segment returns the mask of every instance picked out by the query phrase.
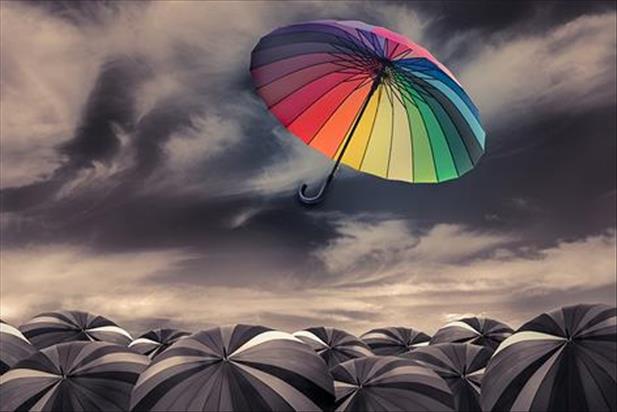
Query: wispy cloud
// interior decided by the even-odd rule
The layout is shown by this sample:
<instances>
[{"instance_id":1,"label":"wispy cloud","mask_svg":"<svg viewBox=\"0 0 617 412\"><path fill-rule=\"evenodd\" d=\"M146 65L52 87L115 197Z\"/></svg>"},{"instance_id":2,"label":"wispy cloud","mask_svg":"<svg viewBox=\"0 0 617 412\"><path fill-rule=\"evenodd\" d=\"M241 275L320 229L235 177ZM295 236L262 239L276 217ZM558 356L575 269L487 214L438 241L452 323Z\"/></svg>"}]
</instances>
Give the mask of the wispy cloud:
<instances>
[{"instance_id":1,"label":"wispy cloud","mask_svg":"<svg viewBox=\"0 0 617 412\"><path fill-rule=\"evenodd\" d=\"M496 36L485 38L474 37L473 33L461 34L467 41L457 43L459 47L469 43L482 44L476 56L470 57L460 73L460 79L470 92L489 125L504 126L513 122L527 122L526 118L539 110L563 113L585 110L601 105L614 105L616 97L615 85L617 26L615 12L608 12L598 15L583 16L542 33L516 35L505 37Z\"/></svg>"},{"instance_id":2,"label":"wispy cloud","mask_svg":"<svg viewBox=\"0 0 617 412\"><path fill-rule=\"evenodd\" d=\"M358 333L379 325L406 324L431 331L459 314L460 309L495 317L517 324L526 320L520 313L507 310L523 298L537 297L545 302L543 309L550 309L559 296L585 296L586 291L602 288L615 290L615 231L572 241L562 241L549 247L520 251L513 245L509 254L499 252L515 240L511 235L482 233L459 226L438 225L423 233L413 234L404 222L393 219L382 220L378 224L347 222L339 226L339 237L316 252L328 271L318 283L284 271L269 277L273 287L263 288L249 281L209 284L197 276L177 282L160 282L161 275L171 279L187 269L207 275L208 258L195 259L194 252L170 249L137 253L93 253L87 249L65 246L4 250L2 254L2 300L0 309L3 317L18 323L40 311L58 308L80 308L107 315L137 331L172 318L180 327L201 328L214 324L241 322L264 323L289 330L319 323L343 327ZM238 265L232 265L224 269L228 278L237 276ZM236 260L245 259L243 250L235 250ZM443 250L438 254L430 253L434 248ZM449 232L448 242L440 243ZM616 298L607 291L609 301ZM424 245L432 244L428 252Z\"/></svg>"}]
</instances>

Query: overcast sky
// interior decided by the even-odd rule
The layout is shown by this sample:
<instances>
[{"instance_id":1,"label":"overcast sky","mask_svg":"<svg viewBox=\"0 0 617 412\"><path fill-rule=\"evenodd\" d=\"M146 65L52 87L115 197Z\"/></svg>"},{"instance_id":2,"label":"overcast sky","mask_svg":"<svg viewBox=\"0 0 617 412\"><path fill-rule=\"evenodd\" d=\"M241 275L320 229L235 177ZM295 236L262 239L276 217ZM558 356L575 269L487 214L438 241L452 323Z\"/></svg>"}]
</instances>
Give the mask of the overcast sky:
<instances>
[{"instance_id":1,"label":"overcast sky","mask_svg":"<svg viewBox=\"0 0 617 412\"><path fill-rule=\"evenodd\" d=\"M446 321L470 313L501 319L515 327L539 312L579 301L615 304L616 258L616 14L614 2L516 2L493 5L468 2L387 3L301 2L153 2L149 3L1 2L1 134L0 169L1 287L0 316L17 325L43 310L83 309L107 316L136 334L150 327L173 326L194 330L221 323L258 323L290 331L314 325L330 325L360 333L377 326L405 325L432 333ZM479 108L487 131L487 152L475 169L460 179L437 185L415 185L387 181L344 168L323 205L309 209L298 205L295 196L297 185L324 177L331 162L284 131L255 94L248 71L250 52L261 36L282 25L317 18L357 19L397 31L426 47L456 74Z\"/></svg>"}]
</instances>

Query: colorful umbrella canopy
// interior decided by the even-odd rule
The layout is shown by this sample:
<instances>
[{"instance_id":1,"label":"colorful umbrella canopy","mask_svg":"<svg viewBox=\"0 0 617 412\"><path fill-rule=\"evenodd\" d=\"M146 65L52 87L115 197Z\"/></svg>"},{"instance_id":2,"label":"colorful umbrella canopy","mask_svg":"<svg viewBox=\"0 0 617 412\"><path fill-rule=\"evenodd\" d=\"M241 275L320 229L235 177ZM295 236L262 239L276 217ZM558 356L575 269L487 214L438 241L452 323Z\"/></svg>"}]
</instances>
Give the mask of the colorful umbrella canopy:
<instances>
[{"instance_id":1,"label":"colorful umbrella canopy","mask_svg":"<svg viewBox=\"0 0 617 412\"><path fill-rule=\"evenodd\" d=\"M153 359L165 350L172 344L181 338L190 335L190 333L185 331L169 328L164 328L160 329L156 329L146 332L130 343L129 347L137 352L147 356L151 359Z\"/></svg>"},{"instance_id":2,"label":"colorful umbrella canopy","mask_svg":"<svg viewBox=\"0 0 617 412\"><path fill-rule=\"evenodd\" d=\"M28 357L38 351L20 331L11 325L6 323L0 319L0 376L11 368L19 361Z\"/></svg>"},{"instance_id":3,"label":"colorful umbrella canopy","mask_svg":"<svg viewBox=\"0 0 617 412\"><path fill-rule=\"evenodd\" d=\"M328 327L314 327L299 331L292 335L308 345L320 355L328 365L329 368L347 360L365 356L369 356L374 355L367 345L355 336L342 330Z\"/></svg>"},{"instance_id":4,"label":"colorful umbrella canopy","mask_svg":"<svg viewBox=\"0 0 617 412\"><path fill-rule=\"evenodd\" d=\"M15 367L0 377L0 399L2 399L2 410L9 411L24 410L49 411L124 411L128 409L131 390L140 373L149 363L148 358L119 345L103 342L85 342L81 341L58 344L47 348L18 363Z\"/></svg>"},{"instance_id":5,"label":"colorful umbrella canopy","mask_svg":"<svg viewBox=\"0 0 617 412\"><path fill-rule=\"evenodd\" d=\"M354 359L340 364L331 370L334 381L336 396L336 411L362 411L366 412L375 411L452 411L454 407L454 401L451 391L445 381L430 369L419 365L410 360L397 357L385 356L374 356Z\"/></svg>"},{"instance_id":6,"label":"colorful umbrella canopy","mask_svg":"<svg viewBox=\"0 0 617 412\"><path fill-rule=\"evenodd\" d=\"M447 324L437 331L431 340L431 344L442 343L470 343L489 347L495 349L505 339L512 334L513 330L505 324L494 319L477 317L470 317L461 319Z\"/></svg>"},{"instance_id":7,"label":"colorful umbrella canopy","mask_svg":"<svg viewBox=\"0 0 617 412\"><path fill-rule=\"evenodd\" d=\"M481 411L480 402L481 384L486 366L493 352L490 348L471 344L455 343L443 343L420 348L402 355L404 357L432 369L446 381L453 393L457 411Z\"/></svg>"},{"instance_id":8,"label":"colorful umbrella canopy","mask_svg":"<svg viewBox=\"0 0 617 412\"><path fill-rule=\"evenodd\" d=\"M431 337L424 333L411 328L399 327L382 328L372 329L361 336L361 338L371 349L376 355L398 355L429 344Z\"/></svg>"},{"instance_id":9,"label":"colorful umbrella canopy","mask_svg":"<svg viewBox=\"0 0 617 412\"><path fill-rule=\"evenodd\" d=\"M247 411L292 410L309 411L326 409L334 402L333 381L324 362L308 347L290 334L259 326L237 325L208 329L179 340L158 356L142 374L135 386L131 400L131 409L138 411L145 410L237 411Z\"/></svg>"},{"instance_id":10,"label":"colorful umbrella canopy","mask_svg":"<svg viewBox=\"0 0 617 412\"><path fill-rule=\"evenodd\" d=\"M104 341L123 345L127 345L133 340L129 333L110 320L104 317L81 311L60 311L41 313L20 327L21 332L31 341L34 346L40 349L59 343L74 341Z\"/></svg>"},{"instance_id":11,"label":"colorful umbrella canopy","mask_svg":"<svg viewBox=\"0 0 617 412\"><path fill-rule=\"evenodd\" d=\"M323 193L341 163L361 171L388 179L410 182L433 183L455 179L472 169L484 152L485 134L482 128L477 108L450 71L421 46L390 30L357 21L322 20L305 22L276 29L261 39L252 52L251 72L257 91L277 119L292 133L306 144L337 161L319 195ZM319 201L304 195L305 185L299 193L305 202Z\"/></svg>"},{"instance_id":12,"label":"colorful umbrella canopy","mask_svg":"<svg viewBox=\"0 0 617 412\"><path fill-rule=\"evenodd\" d=\"M576 305L561 308L541 315L527 322L499 346L488 365L482 389L482 406L485 411L617 411L617 362L617 308L604 305Z\"/></svg>"}]
</instances>

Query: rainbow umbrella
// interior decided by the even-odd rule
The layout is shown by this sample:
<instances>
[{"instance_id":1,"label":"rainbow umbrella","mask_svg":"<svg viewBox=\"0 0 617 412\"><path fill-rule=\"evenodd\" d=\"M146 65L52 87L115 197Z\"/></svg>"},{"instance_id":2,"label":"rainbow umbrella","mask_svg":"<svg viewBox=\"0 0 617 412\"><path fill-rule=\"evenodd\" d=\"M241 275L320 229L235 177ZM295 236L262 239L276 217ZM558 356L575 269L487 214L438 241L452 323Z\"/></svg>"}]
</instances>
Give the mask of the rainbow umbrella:
<instances>
[{"instance_id":1,"label":"rainbow umbrella","mask_svg":"<svg viewBox=\"0 0 617 412\"><path fill-rule=\"evenodd\" d=\"M455 179L472 169L484 152L485 133L481 125L478 110L451 72L422 47L387 29L355 21L320 20L301 23L279 28L262 38L252 52L251 71L257 91L277 119L291 132L307 144L335 161L334 167L316 196L306 196L306 185L302 185L298 194L304 203L312 204L320 201L341 163L358 170L392 180L419 183L434 183Z\"/></svg>"}]
</instances>

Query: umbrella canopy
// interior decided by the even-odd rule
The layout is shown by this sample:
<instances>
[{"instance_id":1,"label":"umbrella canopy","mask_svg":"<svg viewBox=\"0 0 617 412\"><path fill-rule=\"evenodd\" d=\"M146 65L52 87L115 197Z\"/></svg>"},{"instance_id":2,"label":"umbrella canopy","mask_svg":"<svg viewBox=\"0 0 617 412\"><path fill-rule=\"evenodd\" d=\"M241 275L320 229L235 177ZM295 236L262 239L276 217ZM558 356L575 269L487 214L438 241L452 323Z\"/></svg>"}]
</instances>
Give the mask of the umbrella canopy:
<instances>
[{"instance_id":1,"label":"umbrella canopy","mask_svg":"<svg viewBox=\"0 0 617 412\"><path fill-rule=\"evenodd\" d=\"M124 411L128 409L131 390L140 373L149 363L148 358L119 345L102 342L69 342L49 347L20 362L12 369L0 377L0 399L2 399L2 409L7 411L24 410L59 411Z\"/></svg>"},{"instance_id":2,"label":"umbrella canopy","mask_svg":"<svg viewBox=\"0 0 617 412\"><path fill-rule=\"evenodd\" d=\"M617 407L616 389L617 385L617 308L604 305L575 305L561 308L541 315L526 323L500 345L487 367L482 393L482 408L487 411L616 411Z\"/></svg>"},{"instance_id":3,"label":"umbrella canopy","mask_svg":"<svg viewBox=\"0 0 617 412\"><path fill-rule=\"evenodd\" d=\"M493 352L490 348L471 344L453 343L445 343L419 348L402 356L432 369L446 381L453 393L457 411L481 411L480 402L481 384L486 366Z\"/></svg>"},{"instance_id":4,"label":"umbrella canopy","mask_svg":"<svg viewBox=\"0 0 617 412\"><path fill-rule=\"evenodd\" d=\"M453 411L454 403L452 393L445 381L430 369L419 365L410 360L397 357L385 356L374 356L354 359L340 364L331 370L334 380L336 395L336 411L392 411Z\"/></svg>"},{"instance_id":5,"label":"umbrella canopy","mask_svg":"<svg viewBox=\"0 0 617 412\"><path fill-rule=\"evenodd\" d=\"M142 374L135 386L131 400L131 408L136 411L147 410L232 411L275 411L294 410L309 411L327 409L334 401L333 381L324 362L308 347L290 334L260 326L236 325L209 329L179 340L158 356Z\"/></svg>"},{"instance_id":6,"label":"umbrella canopy","mask_svg":"<svg viewBox=\"0 0 617 412\"><path fill-rule=\"evenodd\" d=\"M437 331L431 340L431 344L444 343L470 343L485 346L495 349L502 341L512 334L513 330L507 325L499 321L489 318L471 317L458 320L447 324Z\"/></svg>"},{"instance_id":7,"label":"umbrella canopy","mask_svg":"<svg viewBox=\"0 0 617 412\"><path fill-rule=\"evenodd\" d=\"M340 162L361 171L388 179L410 182L433 183L454 179L471 170L484 152L485 134L481 125L478 110L451 72L423 47L392 31L358 21L321 20L300 23L276 29L261 39L252 52L251 72L257 91L277 119L301 141L337 161L327 183L329 183Z\"/></svg>"},{"instance_id":8,"label":"umbrella canopy","mask_svg":"<svg viewBox=\"0 0 617 412\"><path fill-rule=\"evenodd\" d=\"M146 332L130 343L129 347L139 353L146 355L151 359L155 358L159 354L168 348L172 344L181 338L190 335L189 332L168 328L164 328L160 329L156 329Z\"/></svg>"},{"instance_id":9,"label":"umbrella canopy","mask_svg":"<svg viewBox=\"0 0 617 412\"><path fill-rule=\"evenodd\" d=\"M423 332L414 329L402 327L389 327L385 328L372 329L361 336L361 338L371 349L376 355L398 355L429 344L431 337Z\"/></svg>"},{"instance_id":10,"label":"umbrella canopy","mask_svg":"<svg viewBox=\"0 0 617 412\"><path fill-rule=\"evenodd\" d=\"M314 327L293 333L293 335L308 345L320 355L328 365L329 368L347 360L365 356L369 356L374 355L367 345L355 336L342 330L328 327Z\"/></svg>"},{"instance_id":11,"label":"umbrella canopy","mask_svg":"<svg viewBox=\"0 0 617 412\"><path fill-rule=\"evenodd\" d=\"M30 356L36 352L37 350L20 331L11 325L6 323L0 319L0 375L4 373L14 366L17 362Z\"/></svg>"},{"instance_id":12,"label":"umbrella canopy","mask_svg":"<svg viewBox=\"0 0 617 412\"><path fill-rule=\"evenodd\" d=\"M132 340L131 335L112 321L104 317L81 311L61 311L41 313L20 327L21 332L31 341L34 346L40 349L59 343L74 341L104 341L127 346Z\"/></svg>"}]
</instances>

